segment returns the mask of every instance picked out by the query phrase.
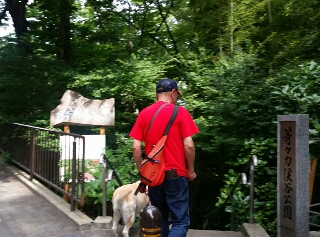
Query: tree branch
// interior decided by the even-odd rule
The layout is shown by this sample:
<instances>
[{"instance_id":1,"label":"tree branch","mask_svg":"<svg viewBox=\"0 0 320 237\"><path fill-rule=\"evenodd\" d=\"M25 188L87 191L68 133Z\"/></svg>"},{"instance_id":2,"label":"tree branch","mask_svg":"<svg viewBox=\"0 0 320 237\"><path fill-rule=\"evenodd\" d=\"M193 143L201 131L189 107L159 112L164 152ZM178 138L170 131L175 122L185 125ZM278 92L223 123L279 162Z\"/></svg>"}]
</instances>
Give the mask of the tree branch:
<instances>
[{"instance_id":1,"label":"tree branch","mask_svg":"<svg viewBox=\"0 0 320 237\"><path fill-rule=\"evenodd\" d=\"M122 19L127 23L133 27L138 30L139 30L141 29L137 26L132 23L134 22L132 22L121 14L121 13L111 10L111 12L118 16ZM159 44L167 51L168 51L168 50L165 44L164 44L157 38L146 32L145 33L146 35Z\"/></svg>"},{"instance_id":2,"label":"tree branch","mask_svg":"<svg viewBox=\"0 0 320 237\"><path fill-rule=\"evenodd\" d=\"M170 28L168 24L167 23L167 18L169 14L170 10L173 6L173 0L171 0L170 8L166 14L164 16L162 9L162 7L159 1L159 0L155 1L157 2L158 9L160 14L162 18L162 22L158 28L157 31L159 30L163 22L165 24L166 28L172 43L174 47L175 53L178 54L179 52L178 47L177 49L176 41L175 41L173 36L170 30Z\"/></svg>"},{"instance_id":3,"label":"tree branch","mask_svg":"<svg viewBox=\"0 0 320 237\"><path fill-rule=\"evenodd\" d=\"M142 26L140 30L141 32L140 38L138 46L138 48L140 48L142 44L142 40L145 27L145 24L147 16L146 9L148 9L148 8L150 4L150 2L148 6L146 3L148 1L144 0L143 4L145 7L145 9L143 17Z\"/></svg>"}]
</instances>

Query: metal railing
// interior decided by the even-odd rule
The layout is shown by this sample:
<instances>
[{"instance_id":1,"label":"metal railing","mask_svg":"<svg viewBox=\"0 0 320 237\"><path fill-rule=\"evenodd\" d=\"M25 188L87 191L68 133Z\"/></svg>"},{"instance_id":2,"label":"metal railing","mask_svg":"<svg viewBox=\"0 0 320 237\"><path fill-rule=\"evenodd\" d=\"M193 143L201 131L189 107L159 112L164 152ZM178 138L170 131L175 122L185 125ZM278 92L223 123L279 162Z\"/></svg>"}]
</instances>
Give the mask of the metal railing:
<instances>
[{"instance_id":1,"label":"metal railing","mask_svg":"<svg viewBox=\"0 0 320 237\"><path fill-rule=\"evenodd\" d=\"M0 133L1 147L4 152L8 152L11 156L12 162L24 170L29 174L31 180L35 178L56 191L68 197L71 205L71 211L75 211L75 204L84 205L84 181L85 159L85 137L80 135L53 130L16 123L11 123L1 129Z\"/></svg>"},{"instance_id":2,"label":"metal railing","mask_svg":"<svg viewBox=\"0 0 320 237\"><path fill-rule=\"evenodd\" d=\"M250 223L254 223L254 167L258 165L258 160L256 156L254 154L249 160L242 172L238 177L230 192L224 201L223 204L218 207L217 216L220 212L225 209L230 200L233 196L236 190L241 183L244 184L248 185L250 188L250 204L249 217L249 221ZM246 174L249 170L250 172L250 179L248 183Z\"/></svg>"},{"instance_id":3,"label":"metal railing","mask_svg":"<svg viewBox=\"0 0 320 237\"><path fill-rule=\"evenodd\" d=\"M254 167L258 165L258 160L256 156L254 155L253 155L249 162L250 166L249 165L250 170L249 171L250 175L250 179L248 183L246 173L242 173L241 175L242 179L242 184L245 184L249 186L250 190L250 202L249 219L249 223L254 223Z\"/></svg>"},{"instance_id":4,"label":"metal railing","mask_svg":"<svg viewBox=\"0 0 320 237\"><path fill-rule=\"evenodd\" d=\"M320 206L320 203L315 203L317 204L312 204L308 207L310 207L309 214L309 225L311 226L320 227L320 225L312 222L313 221L318 221L319 223L320 212L318 211L313 211L310 209L316 207Z\"/></svg>"},{"instance_id":5,"label":"metal railing","mask_svg":"<svg viewBox=\"0 0 320 237\"><path fill-rule=\"evenodd\" d=\"M115 179L119 186L122 186L122 183L116 172L113 168L111 164L108 160L105 154L102 154L102 164L103 168L102 173L102 196L103 197L102 204L103 204L102 207L103 216L106 216L107 214L107 184L110 180L111 182L112 177L115 177ZM108 171L108 176L106 172L107 170L107 166L111 167L110 168Z\"/></svg>"}]
</instances>

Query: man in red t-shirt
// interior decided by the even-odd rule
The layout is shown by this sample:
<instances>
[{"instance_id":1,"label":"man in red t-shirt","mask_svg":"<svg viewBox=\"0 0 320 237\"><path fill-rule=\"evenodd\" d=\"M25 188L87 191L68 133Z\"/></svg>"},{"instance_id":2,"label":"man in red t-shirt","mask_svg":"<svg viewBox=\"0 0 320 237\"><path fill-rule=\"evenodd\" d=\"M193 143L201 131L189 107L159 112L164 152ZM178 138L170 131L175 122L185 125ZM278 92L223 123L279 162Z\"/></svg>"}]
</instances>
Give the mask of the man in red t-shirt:
<instances>
[{"instance_id":1,"label":"man in red t-shirt","mask_svg":"<svg viewBox=\"0 0 320 237\"><path fill-rule=\"evenodd\" d=\"M163 184L157 187L149 187L149 195L152 205L156 206L160 211L162 215L162 237L185 237L189 228L190 223L189 214L189 195L188 180L192 181L196 178L196 174L194 170L195 150L192 135L198 133L199 131L190 114L185 108L180 106L178 110L178 114L169 131L164 149L165 177ZM177 83L171 79L161 79L156 86L156 97L157 101L140 112L136 121L129 135L133 138L133 143L132 148L134 158L138 171L141 165L142 149L142 142L145 142L145 153L149 154L152 148L162 136L165 129L170 118L179 95L183 95L178 89ZM162 109L153 122L148 133L147 132L151 119L161 105L166 104ZM170 230L168 220L170 212L172 226Z\"/></svg>"}]
</instances>

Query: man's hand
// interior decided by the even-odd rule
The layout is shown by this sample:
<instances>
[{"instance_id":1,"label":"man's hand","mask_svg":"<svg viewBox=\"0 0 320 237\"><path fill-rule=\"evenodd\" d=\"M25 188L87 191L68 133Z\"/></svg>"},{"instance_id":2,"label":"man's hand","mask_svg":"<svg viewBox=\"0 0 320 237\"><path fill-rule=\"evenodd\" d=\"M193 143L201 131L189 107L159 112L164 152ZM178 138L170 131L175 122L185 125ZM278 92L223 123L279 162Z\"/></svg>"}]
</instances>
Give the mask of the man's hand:
<instances>
[{"instance_id":1,"label":"man's hand","mask_svg":"<svg viewBox=\"0 0 320 237\"><path fill-rule=\"evenodd\" d=\"M190 182L191 181L192 181L196 178L196 174L194 171L195 152L195 150L194 143L191 136L184 138L183 142L184 144L184 150L186 161L186 165L188 172Z\"/></svg>"},{"instance_id":2,"label":"man's hand","mask_svg":"<svg viewBox=\"0 0 320 237\"><path fill-rule=\"evenodd\" d=\"M189 180L192 181L195 179L197 175L196 174L194 171L188 171L189 176Z\"/></svg>"}]
</instances>

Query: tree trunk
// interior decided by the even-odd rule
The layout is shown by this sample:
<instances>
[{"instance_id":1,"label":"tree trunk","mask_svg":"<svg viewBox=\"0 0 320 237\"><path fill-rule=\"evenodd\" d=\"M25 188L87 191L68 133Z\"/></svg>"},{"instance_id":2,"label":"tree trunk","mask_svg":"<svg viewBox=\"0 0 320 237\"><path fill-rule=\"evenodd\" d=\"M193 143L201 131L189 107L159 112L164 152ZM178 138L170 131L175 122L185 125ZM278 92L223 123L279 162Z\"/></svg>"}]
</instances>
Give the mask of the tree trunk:
<instances>
[{"instance_id":1,"label":"tree trunk","mask_svg":"<svg viewBox=\"0 0 320 237\"><path fill-rule=\"evenodd\" d=\"M223 51L222 45L222 41L221 26L221 5L219 0L218 5L219 5L218 10L218 17L219 27L218 25L219 29L218 31L219 37L219 51L221 55L222 53L222 49Z\"/></svg>"},{"instance_id":2,"label":"tree trunk","mask_svg":"<svg viewBox=\"0 0 320 237\"><path fill-rule=\"evenodd\" d=\"M61 0L60 11L60 24L59 31L58 50L58 58L65 61L66 63L70 63L70 18L72 11L72 6L73 0Z\"/></svg>"},{"instance_id":3,"label":"tree trunk","mask_svg":"<svg viewBox=\"0 0 320 237\"><path fill-rule=\"evenodd\" d=\"M31 53L31 48L22 40L22 36L28 33L28 22L26 19L26 14L25 16L26 10L26 6L28 2L28 0L6 0L6 7L5 9L10 12L8 13L11 15L16 36L18 40L19 47L26 53Z\"/></svg>"},{"instance_id":4,"label":"tree trunk","mask_svg":"<svg viewBox=\"0 0 320 237\"><path fill-rule=\"evenodd\" d=\"M234 34L233 36L234 29L232 28L234 28L233 24L234 18L233 0L230 0L230 50L232 55L233 53L233 40Z\"/></svg>"},{"instance_id":5,"label":"tree trunk","mask_svg":"<svg viewBox=\"0 0 320 237\"><path fill-rule=\"evenodd\" d=\"M273 31L272 26L272 17L271 6L271 2L272 1L268 0L267 5L268 3L268 12L269 24L271 32Z\"/></svg>"}]
</instances>

